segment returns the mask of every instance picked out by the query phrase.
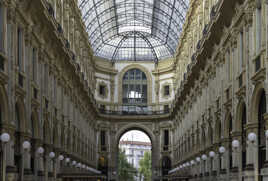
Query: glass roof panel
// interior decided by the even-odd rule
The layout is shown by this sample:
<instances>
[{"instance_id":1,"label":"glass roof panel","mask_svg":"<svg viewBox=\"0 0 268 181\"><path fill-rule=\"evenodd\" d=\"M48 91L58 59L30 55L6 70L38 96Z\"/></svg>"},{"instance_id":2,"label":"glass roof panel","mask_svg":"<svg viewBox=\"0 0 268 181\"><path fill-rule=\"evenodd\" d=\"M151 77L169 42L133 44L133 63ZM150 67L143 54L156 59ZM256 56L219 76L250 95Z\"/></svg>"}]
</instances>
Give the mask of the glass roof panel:
<instances>
[{"instance_id":1,"label":"glass roof panel","mask_svg":"<svg viewBox=\"0 0 268 181\"><path fill-rule=\"evenodd\" d=\"M86 29L89 35L89 40L95 53L95 55L115 61L120 60L134 60L142 61L140 60L156 61L173 56L178 44L179 38L188 8L190 0L78 0L78 5L82 13L83 20L86 26Z\"/></svg>"}]
</instances>

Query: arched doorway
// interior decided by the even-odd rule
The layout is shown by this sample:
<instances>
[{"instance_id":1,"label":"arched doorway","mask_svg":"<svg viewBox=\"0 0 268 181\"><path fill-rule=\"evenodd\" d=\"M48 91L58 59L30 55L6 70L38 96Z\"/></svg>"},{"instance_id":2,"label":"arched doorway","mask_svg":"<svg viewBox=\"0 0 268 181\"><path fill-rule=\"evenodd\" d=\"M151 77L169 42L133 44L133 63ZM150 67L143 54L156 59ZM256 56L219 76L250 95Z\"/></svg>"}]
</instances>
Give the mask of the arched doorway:
<instances>
[{"instance_id":1,"label":"arched doorway","mask_svg":"<svg viewBox=\"0 0 268 181\"><path fill-rule=\"evenodd\" d=\"M118 166L117 168L119 180L125 180L146 181L151 181L152 177L152 170L151 147L151 141L149 137L144 132L137 130L130 130L122 135L119 142L118 162Z\"/></svg>"},{"instance_id":2,"label":"arched doorway","mask_svg":"<svg viewBox=\"0 0 268 181\"><path fill-rule=\"evenodd\" d=\"M160 168L156 165L158 165L159 159L157 156L157 152L158 152L156 145L156 141L155 136L151 129L148 127L142 124L133 123L131 124L127 124L124 126L123 126L116 132L115 137L116 142L115 143L113 148L114 150L112 157L112 162L109 166L115 167L114 168L114 169L110 178L114 178L114 179L118 180L118 165L119 145L118 147L121 138L122 138L123 135L129 131L136 130L141 131L148 136L149 139L151 143L151 157L153 158L151 162L152 178L153 181L155 179L153 178L158 178L159 176L157 168Z\"/></svg>"}]
</instances>

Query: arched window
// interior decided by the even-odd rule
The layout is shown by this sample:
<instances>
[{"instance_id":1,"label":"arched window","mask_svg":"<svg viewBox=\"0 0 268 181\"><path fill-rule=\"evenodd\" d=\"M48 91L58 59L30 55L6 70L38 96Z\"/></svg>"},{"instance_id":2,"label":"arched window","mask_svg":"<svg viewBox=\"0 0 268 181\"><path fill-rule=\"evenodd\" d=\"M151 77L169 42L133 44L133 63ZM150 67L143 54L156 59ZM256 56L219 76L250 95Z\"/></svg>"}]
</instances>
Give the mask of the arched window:
<instances>
[{"instance_id":1,"label":"arched window","mask_svg":"<svg viewBox=\"0 0 268 181\"><path fill-rule=\"evenodd\" d=\"M147 78L145 74L145 73L138 69L131 69L125 73L123 77L123 86L122 84L123 90L123 100L122 100L124 107L124 111L139 111L143 110L147 108Z\"/></svg>"},{"instance_id":2,"label":"arched window","mask_svg":"<svg viewBox=\"0 0 268 181\"><path fill-rule=\"evenodd\" d=\"M266 112L266 100L265 91L263 90L260 97L260 100L258 108L258 121L259 125L258 129L259 145L259 156L258 154L259 169L262 169L264 165L264 163L266 159L266 146L265 129L265 123L264 116L263 116Z\"/></svg>"}]
</instances>

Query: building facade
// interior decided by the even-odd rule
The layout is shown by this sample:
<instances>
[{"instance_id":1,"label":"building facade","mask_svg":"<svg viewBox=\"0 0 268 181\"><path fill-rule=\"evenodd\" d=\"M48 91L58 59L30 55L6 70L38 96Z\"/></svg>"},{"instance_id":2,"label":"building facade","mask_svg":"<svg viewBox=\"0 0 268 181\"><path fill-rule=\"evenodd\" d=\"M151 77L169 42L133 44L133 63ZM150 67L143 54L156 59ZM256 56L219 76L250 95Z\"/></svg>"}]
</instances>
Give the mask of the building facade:
<instances>
[{"instance_id":1,"label":"building facade","mask_svg":"<svg viewBox=\"0 0 268 181\"><path fill-rule=\"evenodd\" d=\"M118 180L116 173L119 140L126 131L139 129L150 137L152 146L152 180L203 180L263 181L268 180L267 160L268 156L267 142L268 132L267 98L268 86L267 62L268 48L268 2L264 0L161 0L136 1L76 0L70 1L56 0L0 0L0 130L2 143L0 147L1 179L6 181L27 180L31 181L78 180ZM134 31L131 23L142 25ZM153 43L162 38L159 46ZM118 34L123 34L122 39L116 39ZM113 46L114 41L118 43L117 49ZM161 42L168 42L163 49ZM148 38L148 33L154 36Z\"/></svg>"},{"instance_id":2,"label":"building facade","mask_svg":"<svg viewBox=\"0 0 268 181\"><path fill-rule=\"evenodd\" d=\"M147 142L135 141L129 141L123 140L119 142L119 148L121 149L125 152L128 162L133 165L133 167L139 170L140 167L139 162L144 156L144 153L147 152L151 152L151 143Z\"/></svg>"}]
</instances>

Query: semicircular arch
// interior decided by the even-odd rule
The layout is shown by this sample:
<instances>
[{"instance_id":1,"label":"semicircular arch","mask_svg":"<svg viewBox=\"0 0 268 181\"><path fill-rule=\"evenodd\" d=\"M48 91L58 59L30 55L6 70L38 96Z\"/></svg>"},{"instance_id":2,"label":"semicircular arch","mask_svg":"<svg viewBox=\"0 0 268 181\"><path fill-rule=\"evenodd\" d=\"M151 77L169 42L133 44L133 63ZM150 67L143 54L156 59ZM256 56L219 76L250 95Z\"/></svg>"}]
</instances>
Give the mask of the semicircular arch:
<instances>
[{"instance_id":1,"label":"semicircular arch","mask_svg":"<svg viewBox=\"0 0 268 181\"><path fill-rule=\"evenodd\" d=\"M250 118L252 119L248 119L248 122L253 122L257 123L258 121L258 114L259 104L263 91L265 91L264 84L265 83L259 83L255 88L252 95L251 105L251 109L250 114L251 112Z\"/></svg>"},{"instance_id":2,"label":"semicircular arch","mask_svg":"<svg viewBox=\"0 0 268 181\"><path fill-rule=\"evenodd\" d=\"M4 122L9 122L10 118L9 120L9 105L7 93L5 89L1 84L0 87L0 105L1 117L0 121L1 119L2 123L0 122L1 125Z\"/></svg>"},{"instance_id":3,"label":"semicircular arch","mask_svg":"<svg viewBox=\"0 0 268 181\"><path fill-rule=\"evenodd\" d=\"M150 72L143 66L138 64L132 64L125 67L121 70L119 74L118 85L119 90L118 91L118 99L119 105L122 105L123 86L122 81L123 83L123 77L127 71L132 70L130 69L135 69L135 68L140 70L145 73L147 80L147 86L148 94L147 92L148 98L147 103L148 105L152 104L152 76Z\"/></svg>"}]
</instances>

